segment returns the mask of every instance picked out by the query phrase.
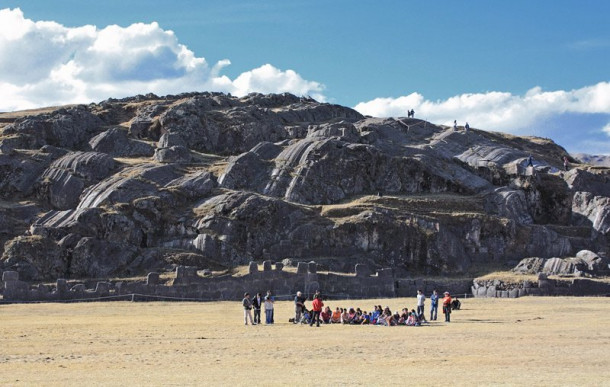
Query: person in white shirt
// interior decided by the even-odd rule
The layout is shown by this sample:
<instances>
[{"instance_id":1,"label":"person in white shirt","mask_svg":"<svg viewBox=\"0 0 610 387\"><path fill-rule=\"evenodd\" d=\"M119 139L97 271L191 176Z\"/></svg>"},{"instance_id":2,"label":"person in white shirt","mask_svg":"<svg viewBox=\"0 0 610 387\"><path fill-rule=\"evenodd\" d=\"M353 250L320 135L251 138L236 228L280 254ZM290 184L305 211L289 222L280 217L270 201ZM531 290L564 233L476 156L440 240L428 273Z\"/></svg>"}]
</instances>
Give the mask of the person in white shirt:
<instances>
[{"instance_id":1,"label":"person in white shirt","mask_svg":"<svg viewBox=\"0 0 610 387\"><path fill-rule=\"evenodd\" d=\"M420 316L424 314L425 296L422 291L423 290L417 290L417 315Z\"/></svg>"}]
</instances>

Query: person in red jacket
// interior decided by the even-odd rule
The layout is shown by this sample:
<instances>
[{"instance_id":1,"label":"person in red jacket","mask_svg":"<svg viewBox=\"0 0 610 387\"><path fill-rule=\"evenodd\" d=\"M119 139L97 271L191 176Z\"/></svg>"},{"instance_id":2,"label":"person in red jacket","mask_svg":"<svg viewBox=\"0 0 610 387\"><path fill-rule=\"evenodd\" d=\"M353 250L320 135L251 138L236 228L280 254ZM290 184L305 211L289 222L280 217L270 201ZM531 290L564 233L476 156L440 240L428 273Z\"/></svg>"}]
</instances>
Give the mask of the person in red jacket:
<instances>
[{"instance_id":1,"label":"person in red jacket","mask_svg":"<svg viewBox=\"0 0 610 387\"><path fill-rule=\"evenodd\" d=\"M322 309L324 305L322 301L320 294L316 294L312 303L312 317L310 323L310 327L313 326L314 320L316 321L316 326L319 327L320 325L320 316Z\"/></svg>"},{"instance_id":2,"label":"person in red jacket","mask_svg":"<svg viewBox=\"0 0 610 387\"><path fill-rule=\"evenodd\" d=\"M445 322L450 322L451 306L451 304L452 300L449 292L444 292L444 297L442 302L443 308L443 312L445 315Z\"/></svg>"}]
</instances>

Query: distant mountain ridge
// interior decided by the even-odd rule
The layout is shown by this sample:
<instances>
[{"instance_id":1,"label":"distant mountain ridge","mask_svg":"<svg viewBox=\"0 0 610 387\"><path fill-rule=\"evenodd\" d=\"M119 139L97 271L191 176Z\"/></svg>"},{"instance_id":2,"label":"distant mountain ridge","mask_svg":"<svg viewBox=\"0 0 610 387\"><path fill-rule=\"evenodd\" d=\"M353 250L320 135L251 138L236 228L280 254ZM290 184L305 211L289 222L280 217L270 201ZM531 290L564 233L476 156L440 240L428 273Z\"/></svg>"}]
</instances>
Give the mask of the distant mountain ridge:
<instances>
[{"instance_id":1,"label":"distant mountain ridge","mask_svg":"<svg viewBox=\"0 0 610 387\"><path fill-rule=\"evenodd\" d=\"M571 155L584 163L589 164L595 166L610 167L610 155L594 155L582 153L575 153Z\"/></svg>"}]
</instances>

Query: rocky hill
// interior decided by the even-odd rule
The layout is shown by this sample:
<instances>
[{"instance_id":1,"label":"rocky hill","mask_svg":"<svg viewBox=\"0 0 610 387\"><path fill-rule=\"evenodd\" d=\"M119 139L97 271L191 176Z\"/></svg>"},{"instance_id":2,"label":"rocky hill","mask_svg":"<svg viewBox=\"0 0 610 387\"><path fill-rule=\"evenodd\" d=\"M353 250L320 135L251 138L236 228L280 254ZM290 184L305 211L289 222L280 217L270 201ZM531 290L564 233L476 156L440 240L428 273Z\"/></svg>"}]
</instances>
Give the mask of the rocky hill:
<instances>
[{"instance_id":1,"label":"rocky hill","mask_svg":"<svg viewBox=\"0 0 610 387\"><path fill-rule=\"evenodd\" d=\"M352 109L288 95L249 95L242 98L216 93L194 93L163 97L148 95L93 104L0 114L0 246L4 246L0 270L18 270L22 279L40 281L58 278L93 278L139 275L151 270L171 270L178 264L218 270L263 260L295 262L314 260L329 270L352 270L355 263L394 268L396 272L427 274L457 274L513 265L523 258L569 257L584 249L607 255L610 229L610 187L608 170L574 164L569 172L560 171L565 150L546 139L516 137L499 133L443 127L414 118L366 118ZM533 155L533 167L527 165L528 155Z\"/></svg>"}]
</instances>

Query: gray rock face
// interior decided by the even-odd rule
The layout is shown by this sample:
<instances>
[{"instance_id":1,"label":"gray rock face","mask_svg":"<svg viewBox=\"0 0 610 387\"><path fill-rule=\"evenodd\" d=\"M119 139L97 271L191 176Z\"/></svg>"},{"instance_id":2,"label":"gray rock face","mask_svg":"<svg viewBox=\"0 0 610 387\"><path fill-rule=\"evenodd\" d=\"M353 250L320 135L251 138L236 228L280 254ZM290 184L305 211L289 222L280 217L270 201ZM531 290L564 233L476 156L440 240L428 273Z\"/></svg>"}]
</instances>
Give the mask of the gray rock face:
<instances>
[{"instance_id":1,"label":"gray rock face","mask_svg":"<svg viewBox=\"0 0 610 387\"><path fill-rule=\"evenodd\" d=\"M53 162L39 178L37 184L38 196L44 201L48 201L53 208L61 210L75 208L78 204L80 195L85 187L98 182L102 179L110 174L115 164L113 159L106 154L94 152L72 152Z\"/></svg>"},{"instance_id":2,"label":"gray rock face","mask_svg":"<svg viewBox=\"0 0 610 387\"><path fill-rule=\"evenodd\" d=\"M26 117L13 124L9 125L2 130L4 135L10 134L15 135L21 139L18 148L36 149L44 145L50 145L77 150L84 148L92 135L96 134L103 123L100 119L89 111L83 106L75 106L65 109L61 109L49 114L43 114L31 117Z\"/></svg>"},{"instance_id":3,"label":"gray rock face","mask_svg":"<svg viewBox=\"0 0 610 387\"><path fill-rule=\"evenodd\" d=\"M92 238L82 238L76 246L72 254L72 263L70 267L70 275L77 277L83 277L102 278L122 273L129 273L130 266L135 264L138 252L136 248L129 244L113 243Z\"/></svg>"},{"instance_id":4,"label":"gray rock face","mask_svg":"<svg viewBox=\"0 0 610 387\"><path fill-rule=\"evenodd\" d=\"M594 230L604 235L608 235L610 228L610 197L605 197L595 196L589 192L576 192L574 196L572 207L573 215L573 223L580 225L588 225L592 226Z\"/></svg>"},{"instance_id":5,"label":"gray rock face","mask_svg":"<svg viewBox=\"0 0 610 387\"><path fill-rule=\"evenodd\" d=\"M574 168L567 172L564 176L565 181L566 181L571 189L576 192L586 191L598 196L610 197L610 173L606 173L600 172L596 173L592 173L586 170Z\"/></svg>"},{"instance_id":6,"label":"gray rock face","mask_svg":"<svg viewBox=\"0 0 610 387\"><path fill-rule=\"evenodd\" d=\"M159 117L162 133L168 135L164 141L171 145L188 144L190 148L198 151L225 154L238 154L246 151L263 141L276 142L288 138L303 137L307 132L307 122L323 122L333 119L341 118L357 120L363 117L353 110L336 105L320 104L312 100L300 99L290 95L279 95L271 102L263 97L249 96L239 100L216 94L207 94L194 97L171 107Z\"/></svg>"},{"instance_id":7,"label":"gray rock face","mask_svg":"<svg viewBox=\"0 0 610 387\"><path fill-rule=\"evenodd\" d=\"M115 157L127 157L152 156L154 152L154 148L150 145L136 140L129 139L126 132L122 129L118 128L112 128L92 138L89 142L90 147L95 151L108 154Z\"/></svg>"},{"instance_id":8,"label":"gray rock face","mask_svg":"<svg viewBox=\"0 0 610 387\"><path fill-rule=\"evenodd\" d=\"M522 138L477 130L465 132L410 118L366 118L351 109L286 94L274 95L252 94L242 98L216 93L191 93L174 96L140 96L63 109L37 116L1 121L0 186L0 243L8 242L0 263L0 270L17 270L23 278L38 279L146 274L145 270L168 271L182 265L215 270L257 262L314 262L317 270L351 271L359 264L358 275L364 278L383 268L379 273L448 274L469 272L482 264L503 268L526 257L540 257L523 263L523 269L552 273L603 272L609 245L607 173L601 169L560 171L563 149L547 140ZM574 257L576 252L585 248L596 252ZM527 167L528 155L533 154L534 167ZM304 263L304 275L313 275Z\"/></svg>"}]
</instances>

